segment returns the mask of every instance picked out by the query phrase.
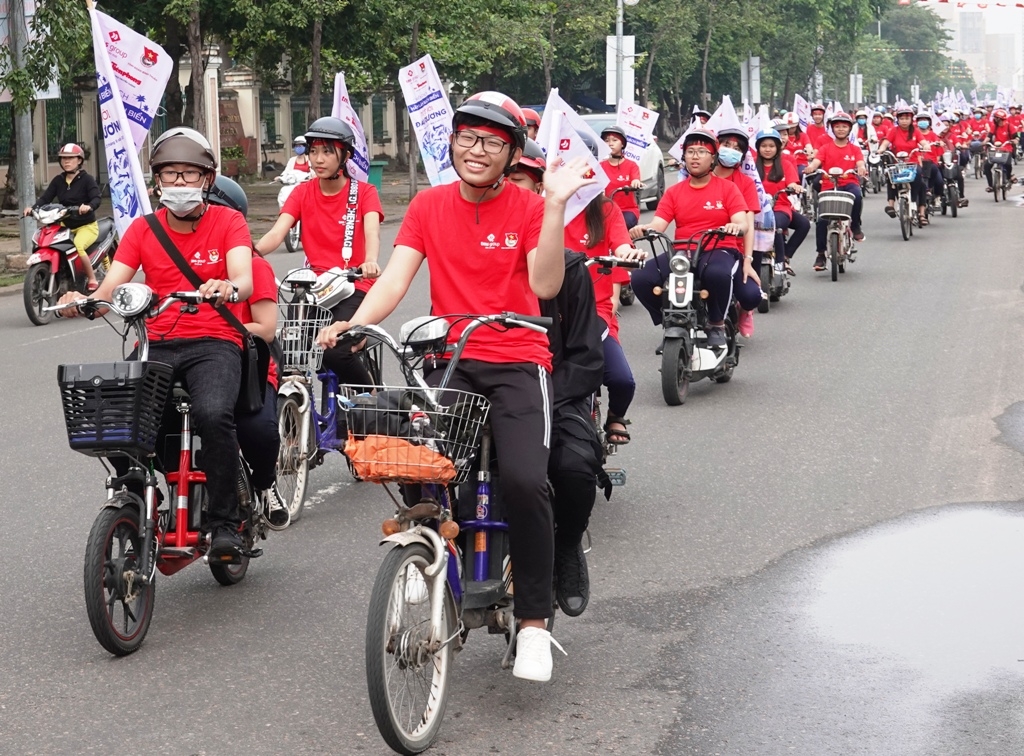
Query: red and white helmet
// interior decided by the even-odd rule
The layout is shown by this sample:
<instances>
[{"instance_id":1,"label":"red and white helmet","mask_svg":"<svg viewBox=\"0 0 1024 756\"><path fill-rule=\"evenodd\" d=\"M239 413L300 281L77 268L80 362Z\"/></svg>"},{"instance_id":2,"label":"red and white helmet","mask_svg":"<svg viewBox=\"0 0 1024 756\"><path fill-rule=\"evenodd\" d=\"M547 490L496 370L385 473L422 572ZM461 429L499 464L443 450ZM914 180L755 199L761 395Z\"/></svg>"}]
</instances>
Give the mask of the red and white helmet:
<instances>
[{"instance_id":1,"label":"red and white helmet","mask_svg":"<svg viewBox=\"0 0 1024 756\"><path fill-rule=\"evenodd\" d=\"M837 123L846 123L852 127L854 123L854 119L848 114L842 111L840 111L833 114L828 121L829 125Z\"/></svg>"},{"instance_id":2,"label":"red and white helmet","mask_svg":"<svg viewBox=\"0 0 1024 756\"><path fill-rule=\"evenodd\" d=\"M68 143L61 147L58 153L58 157L77 157L84 161L85 157L84 150L80 145L73 143Z\"/></svg>"},{"instance_id":3,"label":"red and white helmet","mask_svg":"<svg viewBox=\"0 0 1024 756\"><path fill-rule=\"evenodd\" d=\"M453 127L457 130L460 122L468 117L480 119L491 123L509 133L514 145L520 149L524 148L527 135L527 119L519 105L511 98L502 93L493 91L484 91L472 95L457 108L453 118Z\"/></svg>"},{"instance_id":4,"label":"red and white helmet","mask_svg":"<svg viewBox=\"0 0 1024 756\"><path fill-rule=\"evenodd\" d=\"M1005 109L1001 108L997 108L992 112L991 117L994 119L1005 119L1008 117L1008 113Z\"/></svg>"}]
</instances>

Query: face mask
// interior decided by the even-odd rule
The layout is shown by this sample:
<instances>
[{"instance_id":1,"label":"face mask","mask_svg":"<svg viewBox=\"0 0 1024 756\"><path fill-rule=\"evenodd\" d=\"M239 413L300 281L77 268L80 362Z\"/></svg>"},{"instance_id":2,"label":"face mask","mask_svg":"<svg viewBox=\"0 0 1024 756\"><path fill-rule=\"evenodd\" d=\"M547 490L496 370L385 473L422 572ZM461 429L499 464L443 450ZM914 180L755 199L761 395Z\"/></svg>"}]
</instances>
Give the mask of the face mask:
<instances>
[{"instance_id":1,"label":"face mask","mask_svg":"<svg viewBox=\"0 0 1024 756\"><path fill-rule=\"evenodd\" d=\"M742 158L742 153L738 150L727 147L720 147L718 154L718 162L725 167L733 167L737 165Z\"/></svg>"},{"instance_id":2,"label":"face mask","mask_svg":"<svg viewBox=\"0 0 1024 756\"><path fill-rule=\"evenodd\" d=\"M976 114L973 115L973 116L975 120L981 120L982 117L981 114Z\"/></svg>"},{"instance_id":3,"label":"face mask","mask_svg":"<svg viewBox=\"0 0 1024 756\"><path fill-rule=\"evenodd\" d=\"M865 118L858 118L857 120L857 124L861 126L865 126L867 122Z\"/></svg>"},{"instance_id":4,"label":"face mask","mask_svg":"<svg viewBox=\"0 0 1024 756\"><path fill-rule=\"evenodd\" d=\"M930 128L930 121L924 120L917 120L917 126L921 129L926 129Z\"/></svg>"},{"instance_id":5,"label":"face mask","mask_svg":"<svg viewBox=\"0 0 1024 756\"><path fill-rule=\"evenodd\" d=\"M180 217L186 216L202 204L203 200L203 187L184 187L170 186L161 188L160 202L173 214Z\"/></svg>"},{"instance_id":6,"label":"face mask","mask_svg":"<svg viewBox=\"0 0 1024 756\"><path fill-rule=\"evenodd\" d=\"M306 150L305 146L299 145L294 147L294 151L296 155L300 155L305 154Z\"/></svg>"}]
</instances>

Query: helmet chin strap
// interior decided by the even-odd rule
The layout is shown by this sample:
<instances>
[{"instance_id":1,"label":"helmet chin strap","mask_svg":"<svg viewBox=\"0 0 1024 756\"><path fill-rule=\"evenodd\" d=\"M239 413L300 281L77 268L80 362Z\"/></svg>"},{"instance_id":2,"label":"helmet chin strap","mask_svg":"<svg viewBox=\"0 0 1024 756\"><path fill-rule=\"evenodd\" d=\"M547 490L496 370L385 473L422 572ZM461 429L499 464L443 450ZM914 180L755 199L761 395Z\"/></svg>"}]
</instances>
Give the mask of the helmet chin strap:
<instances>
[{"instance_id":1,"label":"helmet chin strap","mask_svg":"<svg viewBox=\"0 0 1024 756\"><path fill-rule=\"evenodd\" d=\"M194 223L201 219L201 218L205 213L208 206L206 199L200 203L197 214L195 210L184 216L180 216L170 210L170 208L167 209L168 213L175 217L177 219L184 222L190 222Z\"/></svg>"}]
</instances>

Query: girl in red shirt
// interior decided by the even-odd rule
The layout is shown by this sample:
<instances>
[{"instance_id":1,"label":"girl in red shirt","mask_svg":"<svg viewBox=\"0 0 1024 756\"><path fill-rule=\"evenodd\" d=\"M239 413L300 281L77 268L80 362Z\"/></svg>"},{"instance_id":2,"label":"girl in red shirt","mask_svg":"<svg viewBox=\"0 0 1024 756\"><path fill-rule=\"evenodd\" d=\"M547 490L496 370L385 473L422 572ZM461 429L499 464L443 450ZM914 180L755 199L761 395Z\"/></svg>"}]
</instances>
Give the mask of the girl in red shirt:
<instances>
[{"instance_id":1,"label":"girl in red shirt","mask_svg":"<svg viewBox=\"0 0 1024 756\"><path fill-rule=\"evenodd\" d=\"M921 171L926 187L931 186L932 192L935 197L939 197L944 193L945 183L939 167L946 147L942 138L932 130L932 118L930 114L924 113L919 113L916 120L916 124L921 134L918 153L920 158ZM928 223L926 216L924 222Z\"/></svg>"},{"instance_id":2,"label":"girl in red shirt","mask_svg":"<svg viewBox=\"0 0 1024 756\"><path fill-rule=\"evenodd\" d=\"M800 194L802 190L795 167L780 154L783 138L773 129L767 129L758 133L755 139L755 148L757 152L756 164L765 192L775 198L774 211L776 229L782 230L791 229L792 233L787 241L783 233L777 233L775 239L775 263L784 262L789 273L794 274L789 262L808 234L810 226L809 221L802 215L794 211L786 190L790 189Z\"/></svg>"},{"instance_id":3,"label":"girl in red shirt","mask_svg":"<svg viewBox=\"0 0 1024 756\"><path fill-rule=\"evenodd\" d=\"M311 124L305 137L310 149L310 160L317 179L298 185L288 198L276 223L255 245L256 252L265 256L280 246L289 230L298 220L302 222L301 238L309 266L319 273L334 267L359 268L364 277L355 283L355 291L332 309L334 322L346 321L353 315L380 273L378 262L382 208L376 188L368 182L359 182L350 176L346 164L354 152L355 136L350 126L340 119L325 116ZM372 380L358 353L347 347L325 350L323 362L343 383L370 385Z\"/></svg>"},{"instance_id":4,"label":"girl in red shirt","mask_svg":"<svg viewBox=\"0 0 1024 756\"><path fill-rule=\"evenodd\" d=\"M638 164L625 157L626 133L620 126L609 126L602 131L600 136L609 148L611 155L600 164L610 181L605 192L622 212L627 228L631 228L638 222L640 211L636 193L631 192L614 192L623 187L641 188L643 185L640 179L640 170Z\"/></svg>"},{"instance_id":5,"label":"girl in red shirt","mask_svg":"<svg viewBox=\"0 0 1024 756\"><path fill-rule=\"evenodd\" d=\"M910 107L903 107L896 111L896 125L890 130L880 146L880 152L890 151L896 155L898 160L901 152L908 153L904 159L908 162L919 162L918 149L922 137L920 132L913 123L914 112ZM927 222L924 202L926 193L924 178L920 169L916 178L911 187L912 200L917 204L919 218ZM892 219L897 215L895 210L896 188L889 182L887 189L888 202L885 211Z\"/></svg>"}]
</instances>

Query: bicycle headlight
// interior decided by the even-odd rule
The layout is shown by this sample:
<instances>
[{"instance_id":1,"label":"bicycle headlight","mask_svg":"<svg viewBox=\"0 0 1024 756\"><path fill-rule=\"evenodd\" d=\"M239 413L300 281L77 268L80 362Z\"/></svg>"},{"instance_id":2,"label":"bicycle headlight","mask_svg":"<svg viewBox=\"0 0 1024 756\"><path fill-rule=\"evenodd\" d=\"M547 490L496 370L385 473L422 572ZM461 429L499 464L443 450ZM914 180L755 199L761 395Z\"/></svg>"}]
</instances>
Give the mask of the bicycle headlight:
<instances>
[{"instance_id":1,"label":"bicycle headlight","mask_svg":"<svg viewBox=\"0 0 1024 756\"><path fill-rule=\"evenodd\" d=\"M119 315L126 318L134 316L143 312L150 306L153 299L153 290L145 284L137 283L128 283L117 286L113 291L111 298L111 307Z\"/></svg>"},{"instance_id":2,"label":"bicycle headlight","mask_svg":"<svg viewBox=\"0 0 1024 756\"><path fill-rule=\"evenodd\" d=\"M669 266L672 272L678 275L685 275L690 270L690 260L684 253L676 253L669 259Z\"/></svg>"}]
</instances>

